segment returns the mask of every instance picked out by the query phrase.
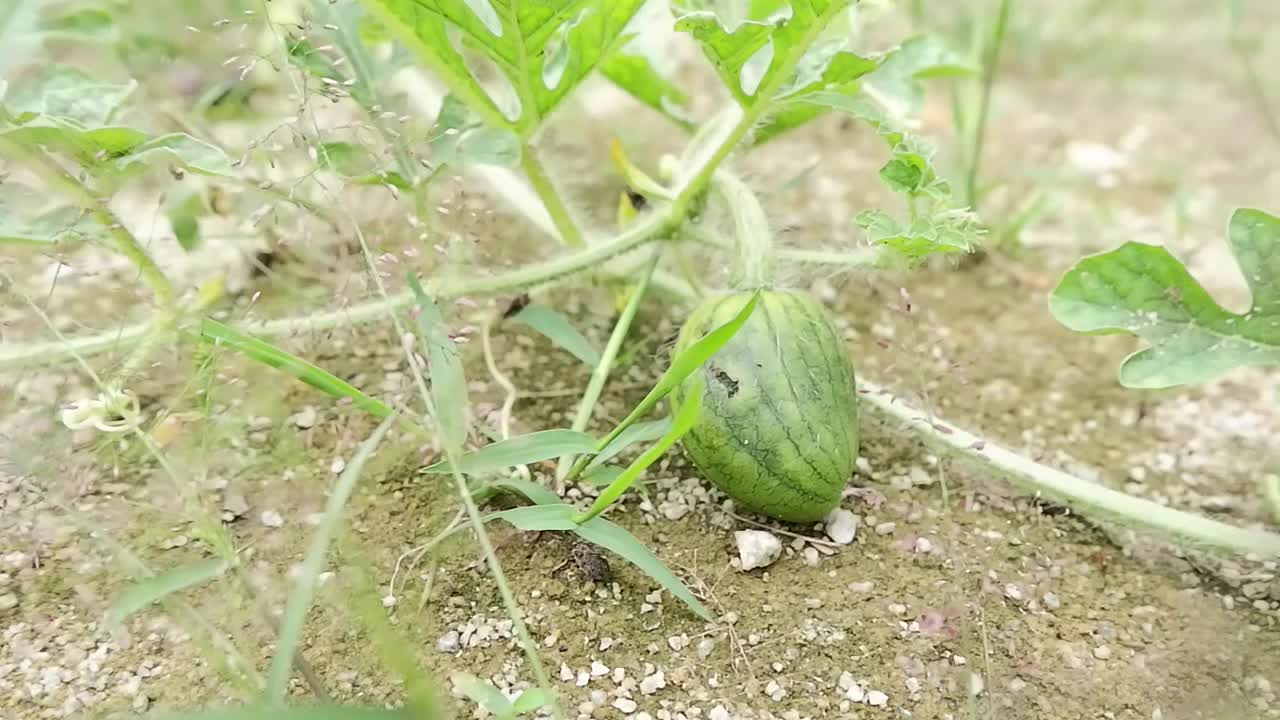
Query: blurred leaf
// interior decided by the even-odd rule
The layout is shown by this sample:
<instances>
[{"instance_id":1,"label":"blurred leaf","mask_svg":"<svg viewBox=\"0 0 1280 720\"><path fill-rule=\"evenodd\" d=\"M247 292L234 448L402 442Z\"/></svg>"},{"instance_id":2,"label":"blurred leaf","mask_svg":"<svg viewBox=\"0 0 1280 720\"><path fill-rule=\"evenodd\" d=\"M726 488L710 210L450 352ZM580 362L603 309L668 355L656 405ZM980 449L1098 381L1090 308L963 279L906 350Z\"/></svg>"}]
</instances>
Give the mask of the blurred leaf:
<instances>
[{"instance_id":1,"label":"blurred leaf","mask_svg":"<svg viewBox=\"0 0 1280 720\"><path fill-rule=\"evenodd\" d=\"M485 515L485 521L501 519L526 532L538 531L573 530L578 527L572 518L577 509L571 504L560 502L553 504L542 504L514 508Z\"/></svg>"},{"instance_id":2,"label":"blurred leaf","mask_svg":"<svg viewBox=\"0 0 1280 720\"><path fill-rule=\"evenodd\" d=\"M355 406L379 418L385 418L391 415L390 408L324 370L266 342L252 337L210 318L203 318L201 326L201 336L219 345L228 347L266 365L282 370L299 380L335 398L349 398Z\"/></svg>"},{"instance_id":3,"label":"blurred leaf","mask_svg":"<svg viewBox=\"0 0 1280 720\"><path fill-rule=\"evenodd\" d=\"M604 518L597 517L577 527L575 531L579 536L622 557L646 574L687 606L699 617L708 622L714 622L714 616L689 590L685 584L672 572L640 540L623 528Z\"/></svg>"},{"instance_id":4,"label":"blurred leaf","mask_svg":"<svg viewBox=\"0 0 1280 720\"><path fill-rule=\"evenodd\" d=\"M391 185L403 190L412 189L412 184L399 173L395 171L377 169L377 160L367 148L347 142L331 142L321 144L318 154L320 164L331 169L349 181L365 185Z\"/></svg>"},{"instance_id":5,"label":"blurred leaf","mask_svg":"<svg viewBox=\"0 0 1280 720\"><path fill-rule=\"evenodd\" d=\"M117 110L138 86L135 80L124 83L110 83L96 80L73 66L46 63L9 89L4 105L18 123L26 123L38 115L69 122L84 129L98 128L107 125Z\"/></svg>"},{"instance_id":6,"label":"blurred leaf","mask_svg":"<svg viewBox=\"0 0 1280 720\"><path fill-rule=\"evenodd\" d=\"M202 583L210 581L223 575L230 566L221 557L188 563L132 584L112 605L107 615L108 622L114 625L120 625L133 614L173 594Z\"/></svg>"},{"instance_id":7,"label":"blurred leaf","mask_svg":"<svg viewBox=\"0 0 1280 720\"><path fill-rule=\"evenodd\" d=\"M101 127L87 130L68 121L55 118L39 117L22 125L0 131L4 138L30 148L41 148L45 150L64 154L85 166L94 166L127 154L148 139L144 132L128 127Z\"/></svg>"},{"instance_id":8,"label":"blurred leaf","mask_svg":"<svg viewBox=\"0 0 1280 720\"><path fill-rule=\"evenodd\" d=\"M535 304L529 304L511 319L527 326L549 338L555 344L569 352L588 366L594 367L600 362L600 354L591 344L571 323L564 315L547 306Z\"/></svg>"},{"instance_id":9,"label":"blurred leaf","mask_svg":"<svg viewBox=\"0 0 1280 720\"><path fill-rule=\"evenodd\" d=\"M688 110L689 98L684 91L659 73L645 56L619 51L610 56L600 67L602 74L612 82L644 104L660 113L685 130L692 130L695 126Z\"/></svg>"},{"instance_id":10,"label":"blurred leaf","mask_svg":"<svg viewBox=\"0 0 1280 720\"><path fill-rule=\"evenodd\" d=\"M71 8L62 13L48 16L41 20L40 29L45 37L59 37L82 41L115 41L119 35L114 17L110 10L94 4Z\"/></svg>"},{"instance_id":11,"label":"blurred leaf","mask_svg":"<svg viewBox=\"0 0 1280 720\"><path fill-rule=\"evenodd\" d=\"M394 416L388 416L359 447L351 460L337 479L328 497L319 523L308 546L298 578L288 593L273 658L271 662L265 695L267 699L280 703L288 694L289 678L304 622L318 583L318 577L323 570L329 546L337 532L342 513L353 492L366 463L391 427Z\"/></svg>"},{"instance_id":12,"label":"blurred leaf","mask_svg":"<svg viewBox=\"0 0 1280 720\"><path fill-rule=\"evenodd\" d=\"M34 51L38 46L37 23L43 0L5 0L0 6L0 76L6 76L13 68L21 63L30 62L34 59Z\"/></svg>"},{"instance_id":13,"label":"blurred leaf","mask_svg":"<svg viewBox=\"0 0 1280 720\"><path fill-rule=\"evenodd\" d=\"M725 18L710 10L688 10L688 4L674 3L673 7L677 12L675 30L689 33L699 44L729 90L744 109L772 102L786 89L793 94L807 92L812 86L841 85L866 71L862 66L868 61L838 49L820 62L803 62L804 58L819 33L850 4L849 0L811 0L780 9L755 7L748 17L730 28ZM787 78L780 75L795 63Z\"/></svg>"},{"instance_id":14,"label":"blurred leaf","mask_svg":"<svg viewBox=\"0 0 1280 720\"><path fill-rule=\"evenodd\" d=\"M916 116L922 108L924 100L924 89L920 81L931 78L968 76L979 73L977 65L949 49L940 38L932 35L921 35L906 40L889 53L879 68L864 79L863 88L890 116L901 120Z\"/></svg>"},{"instance_id":15,"label":"blurred leaf","mask_svg":"<svg viewBox=\"0 0 1280 720\"><path fill-rule=\"evenodd\" d=\"M702 395L704 387L700 380L695 384L688 394L688 399L677 409L670 428L658 441L637 458L616 478L599 495L587 511L575 516L574 521L581 523L593 519L619 499L622 495L647 468L662 457L668 449L693 427L701 412Z\"/></svg>"},{"instance_id":16,"label":"blurred leaf","mask_svg":"<svg viewBox=\"0 0 1280 720\"><path fill-rule=\"evenodd\" d=\"M624 472L624 468L614 465L588 465L587 469L582 473L581 479L594 487L603 487L615 482L620 475Z\"/></svg>"},{"instance_id":17,"label":"blurred leaf","mask_svg":"<svg viewBox=\"0 0 1280 720\"><path fill-rule=\"evenodd\" d=\"M306 38L289 37L286 41L286 57L290 63L319 79L325 79L332 80L340 84L347 79L345 75L339 71L334 62L326 53L319 50Z\"/></svg>"},{"instance_id":18,"label":"blurred leaf","mask_svg":"<svg viewBox=\"0 0 1280 720\"><path fill-rule=\"evenodd\" d=\"M644 0L545 0L535 3L520 3L509 0L362 0L372 15L418 55L468 106L482 115L489 126L515 129L522 138L527 138L550 112L614 49L623 29ZM520 106L514 113L505 113L473 78L463 57L449 37L451 29L460 32L462 46L482 53L508 81Z\"/></svg>"},{"instance_id":19,"label":"blurred leaf","mask_svg":"<svg viewBox=\"0 0 1280 720\"><path fill-rule=\"evenodd\" d=\"M500 717L508 713L511 708L511 703L504 694L489 682L483 681L470 673L462 672L456 672L453 678L456 687L471 700L491 713Z\"/></svg>"},{"instance_id":20,"label":"blurred leaf","mask_svg":"<svg viewBox=\"0 0 1280 720\"><path fill-rule=\"evenodd\" d=\"M431 132L431 160L436 166L457 165L493 165L507 167L517 165L521 156L520 140L512 131L500 128L486 127L473 116L465 104L456 95L450 94L445 96Z\"/></svg>"},{"instance_id":21,"label":"blurred leaf","mask_svg":"<svg viewBox=\"0 0 1280 720\"><path fill-rule=\"evenodd\" d=\"M273 720L420 720L411 708L389 709L369 707L330 705L295 705L287 706L274 703L261 704L208 710L155 713L145 716L151 720L262 720L267 717Z\"/></svg>"},{"instance_id":22,"label":"blurred leaf","mask_svg":"<svg viewBox=\"0 0 1280 720\"><path fill-rule=\"evenodd\" d=\"M534 687L525 690L517 697L511 707L512 711L518 715L530 713L547 705L551 702L552 698L548 692L542 688L538 687Z\"/></svg>"},{"instance_id":23,"label":"blurred leaf","mask_svg":"<svg viewBox=\"0 0 1280 720\"><path fill-rule=\"evenodd\" d=\"M1120 366L1119 381L1131 388L1163 388L1206 382L1239 367L1255 365L1280 365L1280 218L1259 210L1243 208L1234 212L1228 225L1228 244L1253 297L1250 311L1240 315L1222 308L1175 257L1162 247L1131 241L1111 251L1084 258L1068 271L1050 296L1050 309L1056 320L1073 331L1092 333L1128 332L1144 339L1150 346L1131 355Z\"/></svg>"},{"instance_id":24,"label":"blurred leaf","mask_svg":"<svg viewBox=\"0 0 1280 720\"><path fill-rule=\"evenodd\" d=\"M663 419L631 425L619 434L593 457L587 467L587 471L600 466L619 454L632 444L657 440L669 431L672 423L672 417L664 417Z\"/></svg>"},{"instance_id":25,"label":"blurred leaf","mask_svg":"<svg viewBox=\"0 0 1280 720\"><path fill-rule=\"evenodd\" d=\"M445 443L460 453L467 435L467 410L468 402L464 371L457 346L449 336L442 317L435 303L425 292L416 277L410 273L409 283L418 305L417 323L420 337L429 365L431 382L430 389L432 412Z\"/></svg>"},{"instance_id":26,"label":"blurred leaf","mask_svg":"<svg viewBox=\"0 0 1280 720\"><path fill-rule=\"evenodd\" d=\"M518 466L558 457L565 454L591 453L595 450L596 440L585 433L567 429L551 429L518 436L492 443L462 455L458 464L459 471L464 474L474 475L503 470L513 466ZM451 473L453 468L449 460L442 460L423 469L427 473Z\"/></svg>"},{"instance_id":27,"label":"blurred leaf","mask_svg":"<svg viewBox=\"0 0 1280 720\"><path fill-rule=\"evenodd\" d=\"M203 194L199 191L176 193L166 198L164 206L165 213L172 227L177 241L182 248L189 251L198 247L200 241L199 232L199 220L208 210Z\"/></svg>"},{"instance_id":28,"label":"blurred leaf","mask_svg":"<svg viewBox=\"0 0 1280 720\"><path fill-rule=\"evenodd\" d=\"M9 180L0 184L0 244L16 244L42 246L66 242L76 242L99 234L104 230L91 214L77 207L67 206L48 208L48 195Z\"/></svg>"},{"instance_id":29,"label":"blurred leaf","mask_svg":"<svg viewBox=\"0 0 1280 720\"><path fill-rule=\"evenodd\" d=\"M220 148L184 133L173 133L153 138L131 149L128 153L116 161L116 166L123 171L139 164L144 164L164 160L172 161L189 170L208 175L230 176L234 174L229 157Z\"/></svg>"}]
</instances>

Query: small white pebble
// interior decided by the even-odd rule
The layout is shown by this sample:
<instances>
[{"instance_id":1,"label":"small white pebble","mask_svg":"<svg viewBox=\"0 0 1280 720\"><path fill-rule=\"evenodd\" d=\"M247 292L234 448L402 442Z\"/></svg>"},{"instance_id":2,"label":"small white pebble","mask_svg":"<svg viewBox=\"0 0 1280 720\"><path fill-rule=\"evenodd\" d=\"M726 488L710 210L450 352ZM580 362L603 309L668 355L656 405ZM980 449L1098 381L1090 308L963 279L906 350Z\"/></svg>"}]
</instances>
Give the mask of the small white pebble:
<instances>
[{"instance_id":1,"label":"small white pebble","mask_svg":"<svg viewBox=\"0 0 1280 720\"><path fill-rule=\"evenodd\" d=\"M805 564L811 567L815 567L820 562L820 555L818 551L815 547L809 546L804 548L803 555Z\"/></svg>"},{"instance_id":2,"label":"small white pebble","mask_svg":"<svg viewBox=\"0 0 1280 720\"><path fill-rule=\"evenodd\" d=\"M1103 645L1094 648L1092 652L1095 658L1101 660L1105 660L1111 657L1112 653L1111 649L1107 646Z\"/></svg>"},{"instance_id":3,"label":"small white pebble","mask_svg":"<svg viewBox=\"0 0 1280 720\"><path fill-rule=\"evenodd\" d=\"M871 581L862 581L858 582L851 582L847 587L850 592L859 593L867 593L872 591L875 587L875 583Z\"/></svg>"},{"instance_id":4,"label":"small white pebble","mask_svg":"<svg viewBox=\"0 0 1280 720\"><path fill-rule=\"evenodd\" d=\"M1023 601L1025 597L1023 590L1017 585L1013 583L1008 583L1004 589L1004 595L1008 598L1017 602Z\"/></svg>"},{"instance_id":5,"label":"small white pebble","mask_svg":"<svg viewBox=\"0 0 1280 720\"><path fill-rule=\"evenodd\" d=\"M639 685L640 692L644 695L651 695L655 693L659 690L666 687L665 676L663 670L658 671L642 679Z\"/></svg>"},{"instance_id":6,"label":"small white pebble","mask_svg":"<svg viewBox=\"0 0 1280 720\"><path fill-rule=\"evenodd\" d=\"M460 642L460 633L456 630L450 630L443 635L437 640L436 647L437 651L443 653L450 653L454 652L459 648Z\"/></svg>"},{"instance_id":7,"label":"small white pebble","mask_svg":"<svg viewBox=\"0 0 1280 720\"><path fill-rule=\"evenodd\" d=\"M308 429L314 426L318 420L318 412L313 406L307 406L294 415L292 419L295 425L301 429Z\"/></svg>"},{"instance_id":8,"label":"small white pebble","mask_svg":"<svg viewBox=\"0 0 1280 720\"><path fill-rule=\"evenodd\" d=\"M610 672L610 669L602 663L598 661L592 661L590 672L593 677L598 677L606 675Z\"/></svg>"},{"instance_id":9,"label":"small white pebble","mask_svg":"<svg viewBox=\"0 0 1280 720\"><path fill-rule=\"evenodd\" d=\"M1051 611L1057 611L1060 607L1060 601L1056 593L1048 592L1043 595L1043 603L1046 608Z\"/></svg>"},{"instance_id":10,"label":"small white pebble","mask_svg":"<svg viewBox=\"0 0 1280 720\"><path fill-rule=\"evenodd\" d=\"M261 523L265 526L273 528L278 528L283 526L284 522L283 518L279 512L272 510L262 511L260 518Z\"/></svg>"},{"instance_id":11,"label":"small white pebble","mask_svg":"<svg viewBox=\"0 0 1280 720\"><path fill-rule=\"evenodd\" d=\"M722 705L717 705L712 708L708 714L708 720L733 720L732 716L726 708Z\"/></svg>"},{"instance_id":12,"label":"small white pebble","mask_svg":"<svg viewBox=\"0 0 1280 720\"><path fill-rule=\"evenodd\" d=\"M627 698L619 697L614 700L613 707L624 713L632 713L636 711L638 707L636 702Z\"/></svg>"},{"instance_id":13,"label":"small white pebble","mask_svg":"<svg viewBox=\"0 0 1280 720\"><path fill-rule=\"evenodd\" d=\"M330 471L334 474L340 474L346 469L346 463L344 459L339 457L333 460L330 466Z\"/></svg>"},{"instance_id":14,"label":"small white pebble","mask_svg":"<svg viewBox=\"0 0 1280 720\"><path fill-rule=\"evenodd\" d=\"M836 508L829 513L825 520L825 532L833 542L843 545L851 544L855 539L858 526L858 517L848 509Z\"/></svg>"},{"instance_id":15,"label":"small white pebble","mask_svg":"<svg viewBox=\"0 0 1280 720\"><path fill-rule=\"evenodd\" d=\"M933 551L934 547L931 540L925 537L918 537L914 544L914 552L921 554L927 554Z\"/></svg>"},{"instance_id":16,"label":"small white pebble","mask_svg":"<svg viewBox=\"0 0 1280 720\"><path fill-rule=\"evenodd\" d=\"M706 659L713 651L715 647L715 642L711 637L706 637L699 641L696 651L700 659Z\"/></svg>"},{"instance_id":17,"label":"small white pebble","mask_svg":"<svg viewBox=\"0 0 1280 720\"><path fill-rule=\"evenodd\" d=\"M892 535L896 530L896 523L891 521L889 521L880 523L875 526L875 532L879 535Z\"/></svg>"},{"instance_id":18,"label":"small white pebble","mask_svg":"<svg viewBox=\"0 0 1280 720\"><path fill-rule=\"evenodd\" d=\"M562 681L569 682L574 680L575 674L573 670L566 663L561 663L559 676Z\"/></svg>"},{"instance_id":19,"label":"small white pebble","mask_svg":"<svg viewBox=\"0 0 1280 720\"><path fill-rule=\"evenodd\" d=\"M880 707L887 705L888 697L886 693L878 690L871 690L866 695L866 702L870 705Z\"/></svg>"}]
</instances>

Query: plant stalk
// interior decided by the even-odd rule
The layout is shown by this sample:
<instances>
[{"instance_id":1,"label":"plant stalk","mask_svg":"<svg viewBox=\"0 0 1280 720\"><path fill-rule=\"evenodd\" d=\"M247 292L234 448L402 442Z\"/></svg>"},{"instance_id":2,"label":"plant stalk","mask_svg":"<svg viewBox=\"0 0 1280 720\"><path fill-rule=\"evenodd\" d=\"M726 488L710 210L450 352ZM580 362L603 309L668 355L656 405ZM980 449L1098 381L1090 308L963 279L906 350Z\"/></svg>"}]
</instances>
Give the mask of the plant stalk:
<instances>
[{"instance_id":1,"label":"plant stalk","mask_svg":"<svg viewBox=\"0 0 1280 720\"><path fill-rule=\"evenodd\" d=\"M521 149L521 164L530 183L549 214L564 244L573 248L579 248L585 245L582 233L573 219L561 196L546 171L533 146L526 142Z\"/></svg>"},{"instance_id":2,"label":"plant stalk","mask_svg":"<svg viewBox=\"0 0 1280 720\"><path fill-rule=\"evenodd\" d=\"M1266 531L1241 528L1175 509L1094 483L1041 464L903 404L887 390L869 381L859 379L859 398L870 414L887 423L905 426L932 450L977 465L1037 494L1050 497L1066 506L1093 516L1106 517L1128 528L1143 528L1176 538L1192 546L1226 549L1242 554L1255 554L1267 559L1280 558L1280 535Z\"/></svg>"},{"instance_id":3,"label":"plant stalk","mask_svg":"<svg viewBox=\"0 0 1280 720\"><path fill-rule=\"evenodd\" d=\"M725 171L716 174L716 186L731 210L736 231L739 256L733 284L739 289L754 290L768 287L772 278L771 265L773 260L772 237L765 214L758 200L748 186L735 176Z\"/></svg>"},{"instance_id":4,"label":"plant stalk","mask_svg":"<svg viewBox=\"0 0 1280 720\"><path fill-rule=\"evenodd\" d=\"M571 429L581 432L585 432L616 358L626 337L643 298L647 290L655 268L661 256L660 247L653 255L616 323L606 346L597 365L594 370L580 402ZM576 458L571 454L567 454L559 458L556 471L557 493L563 493L563 484Z\"/></svg>"},{"instance_id":5,"label":"plant stalk","mask_svg":"<svg viewBox=\"0 0 1280 720\"><path fill-rule=\"evenodd\" d=\"M965 200L970 209L976 212L978 208L977 187L978 172L984 145L992 92L1000 54L1004 43L1012 0L998 0L999 4L991 33L986 43L982 72L982 85L977 118L972 129L973 135L965 186Z\"/></svg>"}]
</instances>

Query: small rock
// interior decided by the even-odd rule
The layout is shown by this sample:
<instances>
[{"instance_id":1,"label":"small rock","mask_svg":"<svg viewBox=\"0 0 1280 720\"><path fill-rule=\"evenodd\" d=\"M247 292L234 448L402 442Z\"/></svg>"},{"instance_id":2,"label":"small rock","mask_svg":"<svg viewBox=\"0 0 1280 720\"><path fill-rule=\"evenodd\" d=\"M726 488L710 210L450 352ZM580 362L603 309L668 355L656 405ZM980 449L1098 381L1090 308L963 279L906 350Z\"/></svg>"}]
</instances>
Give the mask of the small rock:
<instances>
[{"instance_id":1,"label":"small rock","mask_svg":"<svg viewBox=\"0 0 1280 720\"><path fill-rule=\"evenodd\" d=\"M1268 594L1268 588L1266 584L1261 582L1249 582L1242 585L1242 591L1245 597L1251 600L1264 597Z\"/></svg>"},{"instance_id":2,"label":"small rock","mask_svg":"<svg viewBox=\"0 0 1280 720\"><path fill-rule=\"evenodd\" d=\"M636 702L627 698L619 697L614 700L613 707L624 713L632 713L636 711L638 707Z\"/></svg>"},{"instance_id":3,"label":"small rock","mask_svg":"<svg viewBox=\"0 0 1280 720\"><path fill-rule=\"evenodd\" d=\"M732 716L728 710L722 705L716 705L708 712L708 720L732 720Z\"/></svg>"},{"instance_id":4,"label":"small rock","mask_svg":"<svg viewBox=\"0 0 1280 720\"><path fill-rule=\"evenodd\" d=\"M878 690L871 690L866 695L866 702L870 705L880 707L887 705L888 701L888 697L886 693Z\"/></svg>"},{"instance_id":5,"label":"small rock","mask_svg":"<svg viewBox=\"0 0 1280 720\"><path fill-rule=\"evenodd\" d=\"M871 581L850 582L847 587L850 592L857 593L869 593L874 589L875 583Z\"/></svg>"},{"instance_id":6,"label":"small rock","mask_svg":"<svg viewBox=\"0 0 1280 720\"><path fill-rule=\"evenodd\" d=\"M318 412L313 406L306 406L292 417L295 426L301 429L309 429L313 427L318 420Z\"/></svg>"},{"instance_id":7,"label":"small rock","mask_svg":"<svg viewBox=\"0 0 1280 720\"><path fill-rule=\"evenodd\" d=\"M742 570L747 571L761 567L765 567L776 561L782 552L782 544L779 538L768 532L757 530L741 530L734 533L741 562Z\"/></svg>"},{"instance_id":8,"label":"small rock","mask_svg":"<svg viewBox=\"0 0 1280 720\"><path fill-rule=\"evenodd\" d=\"M265 526L273 528L278 528L283 526L284 522L283 518L279 512L272 510L262 511L260 518L261 523Z\"/></svg>"},{"instance_id":9,"label":"small rock","mask_svg":"<svg viewBox=\"0 0 1280 720\"><path fill-rule=\"evenodd\" d=\"M334 474L340 474L345 470L346 464L344 459L339 457L333 460L330 466L330 471Z\"/></svg>"},{"instance_id":10,"label":"small rock","mask_svg":"<svg viewBox=\"0 0 1280 720\"><path fill-rule=\"evenodd\" d=\"M1057 611L1060 607L1060 600L1056 593L1048 592L1043 595L1043 603L1046 608L1051 611Z\"/></svg>"},{"instance_id":11,"label":"small rock","mask_svg":"<svg viewBox=\"0 0 1280 720\"><path fill-rule=\"evenodd\" d=\"M1021 588L1017 585L1009 582L1004 589L1004 594L1007 598L1016 602L1022 602L1025 598L1025 594Z\"/></svg>"},{"instance_id":12,"label":"small rock","mask_svg":"<svg viewBox=\"0 0 1280 720\"><path fill-rule=\"evenodd\" d=\"M132 709L139 712L145 711L149 707L150 701L149 697L145 694L140 693L133 698L132 705Z\"/></svg>"},{"instance_id":13,"label":"small rock","mask_svg":"<svg viewBox=\"0 0 1280 720\"><path fill-rule=\"evenodd\" d=\"M814 546L809 546L804 549L803 554L805 564L811 567L815 567L820 561L820 556L818 551Z\"/></svg>"},{"instance_id":14,"label":"small rock","mask_svg":"<svg viewBox=\"0 0 1280 720\"><path fill-rule=\"evenodd\" d=\"M845 545L851 544L855 539L858 526L858 518L853 512L842 508L836 508L829 513L825 520L825 528L827 536L835 543Z\"/></svg>"},{"instance_id":15,"label":"small rock","mask_svg":"<svg viewBox=\"0 0 1280 720\"><path fill-rule=\"evenodd\" d=\"M920 537L915 540L913 548L915 553L924 554L928 554L932 552L934 548L932 541L925 537Z\"/></svg>"},{"instance_id":16,"label":"small rock","mask_svg":"<svg viewBox=\"0 0 1280 720\"><path fill-rule=\"evenodd\" d=\"M1092 652L1095 658L1101 660L1105 660L1111 657L1112 653L1111 649L1107 646L1103 645L1094 648Z\"/></svg>"},{"instance_id":17,"label":"small rock","mask_svg":"<svg viewBox=\"0 0 1280 720\"><path fill-rule=\"evenodd\" d=\"M0 611L6 611L17 607L19 603L19 599L15 593L6 593L0 596Z\"/></svg>"},{"instance_id":18,"label":"small rock","mask_svg":"<svg viewBox=\"0 0 1280 720\"><path fill-rule=\"evenodd\" d=\"M452 653L458 650L460 643L460 633L456 630L450 630L443 635L437 640L436 647L437 651L443 653Z\"/></svg>"},{"instance_id":19,"label":"small rock","mask_svg":"<svg viewBox=\"0 0 1280 720\"><path fill-rule=\"evenodd\" d=\"M877 524L874 529L877 535L892 535L896 530L896 522L888 521Z\"/></svg>"},{"instance_id":20,"label":"small rock","mask_svg":"<svg viewBox=\"0 0 1280 720\"><path fill-rule=\"evenodd\" d=\"M562 681L569 682L575 679L575 673L568 665L562 662L560 669L559 676Z\"/></svg>"},{"instance_id":21,"label":"small rock","mask_svg":"<svg viewBox=\"0 0 1280 720\"><path fill-rule=\"evenodd\" d=\"M229 522L244 516L249 511L249 505L241 492L229 489L224 493L223 502L223 519Z\"/></svg>"},{"instance_id":22,"label":"small rock","mask_svg":"<svg viewBox=\"0 0 1280 720\"><path fill-rule=\"evenodd\" d=\"M640 692L644 695L651 695L655 693L666 686L665 675L662 669L642 679L639 685Z\"/></svg>"},{"instance_id":23,"label":"small rock","mask_svg":"<svg viewBox=\"0 0 1280 720\"><path fill-rule=\"evenodd\" d=\"M715 647L715 641L709 637L704 637L697 645L696 651L700 659L706 659L713 651Z\"/></svg>"},{"instance_id":24,"label":"small rock","mask_svg":"<svg viewBox=\"0 0 1280 720\"><path fill-rule=\"evenodd\" d=\"M1099 176L1115 172L1125 167L1128 161L1125 156L1110 146L1099 143L1083 141L1073 141L1068 144L1066 149L1068 162L1078 170L1087 174Z\"/></svg>"}]
</instances>

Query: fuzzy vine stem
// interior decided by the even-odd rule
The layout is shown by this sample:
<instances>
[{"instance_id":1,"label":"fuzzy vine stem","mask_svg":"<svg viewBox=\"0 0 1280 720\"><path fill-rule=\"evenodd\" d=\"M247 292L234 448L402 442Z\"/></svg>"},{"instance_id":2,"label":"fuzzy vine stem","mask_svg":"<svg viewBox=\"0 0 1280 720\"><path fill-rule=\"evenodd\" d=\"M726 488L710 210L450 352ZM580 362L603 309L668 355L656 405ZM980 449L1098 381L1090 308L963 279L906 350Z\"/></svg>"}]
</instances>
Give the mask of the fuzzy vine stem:
<instances>
[{"instance_id":1,"label":"fuzzy vine stem","mask_svg":"<svg viewBox=\"0 0 1280 720\"><path fill-rule=\"evenodd\" d=\"M1280 558L1280 535L1271 532L1237 527L1130 495L1035 462L1022 455L972 434L905 404L886 389L860 378L858 382L861 404L875 417L888 424L901 425L918 437L932 450L995 472L1005 479L1038 495L1050 497L1066 506L1096 517L1106 517L1127 528L1142 528L1176 538L1191 546L1227 549L1243 554L1254 554L1269 558Z\"/></svg>"},{"instance_id":2,"label":"fuzzy vine stem","mask_svg":"<svg viewBox=\"0 0 1280 720\"><path fill-rule=\"evenodd\" d=\"M756 196L745 183L731 173L720 171L716 176L715 185L730 208L734 220L739 258L733 285L742 290L753 290L766 287L771 283L772 238L767 219Z\"/></svg>"},{"instance_id":3,"label":"fuzzy vine stem","mask_svg":"<svg viewBox=\"0 0 1280 720\"><path fill-rule=\"evenodd\" d=\"M585 245L582 233L573 219L559 192L548 175L533 146L526 142L521 149L521 165L529 181L551 218L564 244L573 248L579 248Z\"/></svg>"},{"instance_id":4,"label":"fuzzy vine stem","mask_svg":"<svg viewBox=\"0 0 1280 720\"><path fill-rule=\"evenodd\" d=\"M579 403L572 426L573 431L585 432L623 342L629 331L643 298L646 293L655 268L661 257L660 247L653 254L616 323ZM575 461L573 454L567 454L559 458L556 474L557 492L562 492L564 482Z\"/></svg>"}]
</instances>

